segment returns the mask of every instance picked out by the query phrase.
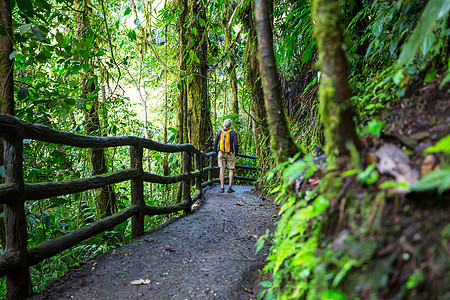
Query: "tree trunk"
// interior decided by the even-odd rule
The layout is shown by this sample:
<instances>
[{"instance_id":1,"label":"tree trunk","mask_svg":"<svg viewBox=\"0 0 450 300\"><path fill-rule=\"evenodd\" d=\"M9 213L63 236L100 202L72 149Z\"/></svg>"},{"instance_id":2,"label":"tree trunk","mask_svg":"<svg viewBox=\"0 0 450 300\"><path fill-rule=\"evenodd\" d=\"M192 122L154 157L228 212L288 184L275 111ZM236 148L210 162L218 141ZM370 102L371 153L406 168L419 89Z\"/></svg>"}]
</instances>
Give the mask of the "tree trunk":
<instances>
[{"instance_id":1,"label":"tree trunk","mask_svg":"<svg viewBox=\"0 0 450 300\"><path fill-rule=\"evenodd\" d=\"M98 90L96 86L97 83L92 73L93 68L92 61L81 63L83 64L88 63L90 66L90 71L85 72L82 76L83 93L86 103L86 111L85 115L86 127L86 135L101 135L100 127ZM97 206L100 218L112 215L116 211L115 196L112 186L106 186L97 193L96 198ZM98 149L89 149L89 154L92 170L92 175L100 175L108 172L106 160L105 150L103 147ZM77 17L80 25L79 35L82 36L87 34L87 29L90 25L89 18L89 14L91 9L88 5L88 0L75 0L75 6L80 12Z\"/></svg>"},{"instance_id":2,"label":"tree trunk","mask_svg":"<svg viewBox=\"0 0 450 300\"><path fill-rule=\"evenodd\" d=\"M186 38L186 19L188 15L188 0L178 0L178 4L181 10L181 13L179 17L178 32L179 30L179 51L178 55L179 63L179 67L178 88L179 92L177 98L177 103L178 107L177 114L178 124L177 139L177 143L182 144L187 142L187 119L186 121L187 113L187 95L186 91L187 89L185 77L186 77L186 68L187 46L188 42ZM178 190L176 199L176 203L180 203L182 198L182 185L180 182L178 185ZM182 172L181 166L179 171ZM180 157L181 160L181 154Z\"/></svg>"},{"instance_id":3,"label":"tree trunk","mask_svg":"<svg viewBox=\"0 0 450 300\"><path fill-rule=\"evenodd\" d=\"M345 56L342 47L342 31L339 13L340 9L338 1L332 0L315 0L313 3L313 19L316 25L315 31L318 47L319 66L321 71L319 94L321 118L325 129L326 149L326 153L330 158L349 155L349 148L357 145L357 139L353 117L354 115L350 100L351 94L347 79L347 65Z\"/></svg>"},{"instance_id":4,"label":"tree trunk","mask_svg":"<svg viewBox=\"0 0 450 300\"><path fill-rule=\"evenodd\" d=\"M290 134L286 121L280 85L276 67L276 63L273 48L273 40L271 24L267 0L256 0L255 5L255 10L256 20L258 27L258 39L259 63L263 84L263 88L266 107L271 138L271 145L276 158L280 162L285 162L289 157L293 157L299 150L295 144Z\"/></svg>"},{"instance_id":5,"label":"tree trunk","mask_svg":"<svg viewBox=\"0 0 450 300\"><path fill-rule=\"evenodd\" d=\"M187 72L186 80L187 82L187 105L186 118L188 133L188 142L204 151L208 151L212 149L213 140L212 133L212 125L210 117L210 104L208 96L207 75L208 67L207 62L207 49L206 14L205 8L202 1L198 0L189 0L189 20L190 26L187 33L189 42L187 52L189 57L186 68ZM205 23L201 25L199 19L203 19ZM191 53L197 57L191 56Z\"/></svg>"},{"instance_id":6,"label":"tree trunk","mask_svg":"<svg viewBox=\"0 0 450 300\"><path fill-rule=\"evenodd\" d=\"M0 109L2 113L13 115L15 114L14 109L14 101L13 78L13 63L9 56L13 51L12 32L12 20L9 0L1 0L0 5L0 81Z\"/></svg>"},{"instance_id":7,"label":"tree trunk","mask_svg":"<svg viewBox=\"0 0 450 300\"><path fill-rule=\"evenodd\" d=\"M228 69L230 81L231 93L231 114L233 115L235 127L239 124L239 115L238 92L238 83L236 74L235 51L236 51L232 37L232 27L229 23L234 10L238 4L235 2L233 2L226 11L224 17L222 21L222 27L224 34L225 39L224 42L226 48L228 59L229 64Z\"/></svg>"},{"instance_id":8,"label":"tree trunk","mask_svg":"<svg viewBox=\"0 0 450 300\"><path fill-rule=\"evenodd\" d=\"M243 21L243 25L247 33L246 47L244 59L246 68L246 79L247 85L250 89L251 98L250 107L252 119L252 127L254 134L254 139L255 147L257 152L256 155L262 158L267 156L267 151L270 140L269 135L270 135L266 118L267 116L264 100L264 95L257 58L257 34L255 26L253 7L253 1L246 9L246 17ZM258 163L261 168L264 162L264 159L259 159Z\"/></svg>"},{"instance_id":9,"label":"tree trunk","mask_svg":"<svg viewBox=\"0 0 450 300\"><path fill-rule=\"evenodd\" d=\"M163 143L167 145L168 139L167 141L168 135L168 93L167 70L168 66L165 66L164 73L164 87L165 91L164 108L164 122ZM167 42L168 34L168 26L166 22L164 29L164 34L165 48L164 55L166 62L168 58L168 40ZM163 175L165 176L169 176L170 170L169 172L168 157L168 153L164 153L163 164ZM165 8L167 4L167 0L165 0L164 2L164 6ZM167 186L164 187L167 188Z\"/></svg>"},{"instance_id":10,"label":"tree trunk","mask_svg":"<svg viewBox=\"0 0 450 300\"><path fill-rule=\"evenodd\" d=\"M22 156L23 148L22 137L16 136L7 142L0 143L0 165L5 167L6 184L15 184L19 192L15 193L9 204L5 206L1 205L1 211L4 211L4 218L1 219L2 243L6 241L5 250L20 256L21 265L6 277L7 295L7 299L25 299L31 292L31 282L29 270L27 263L27 238L26 219L24 207L25 200L24 191L23 170L22 165L23 161ZM13 51L12 26L12 20L10 2L9 0L0 0L0 112L11 115L15 114L14 106L13 61L8 57Z\"/></svg>"},{"instance_id":11,"label":"tree trunk","mask_svg":"<svg viewBox=\"0 0 450 300\"><path fill-rule=\"evenodd\" d=\"M4 114L14 115L14 101L13 78L13 62L9 59L9 55L13 52L12 33L12 20L10 6L10 2L7 0L2 0L0 3L0 78L0 112ZM3 216L0 220L0 227L1 243L4 249L6 245L6 232L4 218ZM4 166L3 139L0 138L0 166ZM0 213L4 212L4 205L0 205ZM0 184L5 182L4 178L0 176Z\"/></svg>"}]
</instances>

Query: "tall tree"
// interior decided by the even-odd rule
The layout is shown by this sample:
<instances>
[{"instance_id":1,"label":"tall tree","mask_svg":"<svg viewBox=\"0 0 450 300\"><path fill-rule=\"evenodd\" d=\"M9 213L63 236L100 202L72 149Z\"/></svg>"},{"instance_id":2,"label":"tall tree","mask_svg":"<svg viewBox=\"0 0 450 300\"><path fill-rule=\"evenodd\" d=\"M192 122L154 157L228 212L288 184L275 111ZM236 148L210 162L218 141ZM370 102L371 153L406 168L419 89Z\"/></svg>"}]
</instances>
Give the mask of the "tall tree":
<instances>
[{"instance_id":1,"label":"tall tree","mask_svg":"<svg viewBox=\"0 0 450 300\"><path fill-rule=\"evenodd\" d=\"M264 95L269 127L271 136L271 145L276 158L280 162L286 161L289 157L293 157L299 150L295 144L290 134L286 121L279 79L276 67L276 62L273 49L273 36L269 11L268 0L255 0L255 13L258 30L258 41L259 63L263 85Z\"/></svg>"},{"instance_id":2,"label":"tall tree","mask_svg":"<svg viewBox=\"0 0 450 300\"><path fill-rule=\"evenodd\" d=\"M239 124L239 113L238 90L238 82L236 72L236 53L235 41L232 36L233 30L232 18L238 3L232 1L231 5L224 3L229 8L225 9L224 16L222 20L222 29L224 33L225 54L227 58L228 63L227 64L228 73L230 81L231 95L231 114L235 116L235 125Z\"/></svg>"},{"instance_id":3,"label":"tall tree","mask_svg":"<svg viewBox=\"0 0 450 300\"><path fill-rule=\"evenodd\" d=\"M189 28L187 33L188 37L188 47L186 50L189 58L187 62L186 72L187 106L186 117L188 133L188 142L201 149L207 151L212 149L212 125L210 115L211 106L208 96L207 73L208 73L207 54L208 35L207 32L206 11L202 0L188 0L189 14L188 20Z\"/></svg>"},{"instance_id":4,"label":"tall tree","mask_svg":"<svg viewBox=\"0 0 450 300\"><path fill-rule=\"evenodd\" d=\"M250 103L250 107L252 119L252 126L257 153L258 157L266 157L267 142L270 142L269 135L270 135L266 118L267 116L264 100L264 94L257 57L257 35L254 17L253 0L244 6L241 15L243 26L246 32L246 43L244 60L244 64L246 71L246 82L247 86L250 90L251 99ZM265 161L261 159L257 163L262 163Z\"/></svg>"},{"instance_id":5,"label":"tall tree","mask_svg":"<svg viewBox=\"0 0 450 300\"><path fill-rule=\"evenodd\" d=\"M336 157L348 155L350 147L357 145L357 137L353 118L354 114L350 100L351 94L347 78L347 62L342 47L343 42L341 21L338 12L340 11L339 2L335 0L313 0L313 19L316 25L315 32L318 45L318 56L321 73L319 93L321 117L325 128L326 148L327 155L330 157Z\"/></svg>"},{"instance_id":6,"label":"tall tree","mask_svg":"<svg viewBox=\"0 0 450 300\"><path fill-rule=\"evenodd\" d=\"M180 51L179 56L180 76L178 102L178 120L179 124L178 137L180 143L190 143L203 150L210 150L212 147L212 126L210 116L210 102L208 96L207 76L208 66L206 62L207 56L207 44L206 13L204 5L202 1L190 0L180 0L179 4L181 11L179 22Z\"/></svg>"},{"instance_id":7,"label":"tall tree","mask_svg":"<svg viewBox=\"0 0 450 300\"><path fill-rule=\"evenodd\" d=\"M85 101L86 113L85 112L86 132L87 135L102 135L99 114L99 98L98 77L93 72L94 68L93 59L83 59L82 64L85 70L81 77L82 85L82 90ZM96 35L90 28L90 17L92 13L89 0L76 0L74 4L77 11L77 18L79 26L79 39L85 43L86 51L90 52L96 45L95 39ZM116 211L115 196L112 185L101 188L101 192L97 194L97 205L100 218L101 217L112 215ZM104 148L89 148L89 154L92 171L92 175L100 175L108 172L105 150Z\"/></svg>"},{"instance_id":8,"label":"tall tree","mask_svg":"<svg viewBox=\"0 0 450 300\"><path fill-rule=\"evenodd\" d=\"M179 67L178 88L179 92L177 98L178 110L177 112L178 124L177 143L185 143L188 141L187 136L187 123L186 119L187 115L187 90L185 77L186 73L187 52L188 42L186 36L186 21L188 14L188 0L178 0L178 5L181 12L179 16L178 30L179 42L179 54L178 52Z\"/></svg>"},{"instance_id":9,"label":"tall tree","mask_svg":"<svg viewBox=\"0 0 450 300\"><path fill-rule=\"evenodd\" d=\"M20 257L20 262L10 274L6 277L7 293L7 299L24 299L27 295L31 293L30 276L29 269L26 263L27 251L27 235L25 211L24 210L25 197L23 192L17 192L12 197L9 202L2 210L4 210L4 218L6 225L6 249L5 253L13 253ZM6 114L15 115L14 104L13 67L13 62L10 56L13 51L13 40L11 8L9 0L0 0L0 112ZM17 152L10 153L14 150L17 151L22 155L23 147L21 136L13 137L11 136L9 141L0 144L1 155L0 156L0 165L5 167L6 183L14 184L19 191L23 189L23 184L22 163L21 159L13 163L10 161L4 161L4 155L8 156L7 152L16 157Z\"/></svg>"}]
</instances>

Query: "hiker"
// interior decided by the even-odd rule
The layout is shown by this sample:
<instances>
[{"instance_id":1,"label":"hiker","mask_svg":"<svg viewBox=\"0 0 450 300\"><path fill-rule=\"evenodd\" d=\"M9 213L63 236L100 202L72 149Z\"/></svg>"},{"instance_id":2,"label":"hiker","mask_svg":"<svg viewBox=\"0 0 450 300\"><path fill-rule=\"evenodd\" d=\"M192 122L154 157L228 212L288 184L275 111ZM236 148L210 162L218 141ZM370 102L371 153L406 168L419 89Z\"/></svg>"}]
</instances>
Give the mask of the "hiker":
<instances>
[{"instance_id":1,"label":"hiker","mask_svg":"<svg viewBox=\"0 0 450 300\"><path fill-rule=\"evenodd\" d=\"M219 192L222 193L224 192L225 175L225 167L227 167L229 171L229 186L227 190L228 194L234 192L232 185L233 178L236 161L236 156L238 153L238 144L237 133L231 129L232 121L231 119L226 119L223 123L223 128L218 131L215 138L214 145L214 150L218 156L218 163L220 170L219 176L220 180L221 188Z\"/></svg>"}]
</instances>

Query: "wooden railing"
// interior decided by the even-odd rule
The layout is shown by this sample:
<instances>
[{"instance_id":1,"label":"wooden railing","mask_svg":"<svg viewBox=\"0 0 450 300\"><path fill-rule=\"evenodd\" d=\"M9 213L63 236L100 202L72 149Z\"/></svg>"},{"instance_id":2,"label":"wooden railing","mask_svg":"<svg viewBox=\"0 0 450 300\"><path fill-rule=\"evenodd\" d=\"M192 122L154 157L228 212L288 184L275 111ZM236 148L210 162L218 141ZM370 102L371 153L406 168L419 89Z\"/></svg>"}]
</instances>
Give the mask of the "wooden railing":
<instances>
[{"instance_id":1,"label":"wooden railing","mask_svg":"<svg viewBox=\"0 0 450 300\"><path fill-rule=\"evenodd\" d=\"M5 204L6 242L6 249L0 257L0 276L6 276L8 299L21 299L31 292L29 267L57 254L95 235L112 229L132 217L131 239L142 236L144 232L144 216L167 214L179 211L190 213L193 203L202 197L202 189L218 181L214 174L218 168L214 166L216 156L214 152L205 153L190 144L170 145L158 143L154 141L133 136L107 137L86 136L55 130L43 125L32 124L8 115L0 114L0 136L4 138L5 184L0 185L0 204ZM25 208L25 200L37 200L80 192L130 180L131 181L131 206L113 215L63 236L42 243L28 250ZM130 146L131 169L93 177L68 181L25 184L23 176L23 138L81 148L100 148L124 146ZM175 176L161 176L144 172L142 162L144 148L167 153L182 152L182 174ZM145 205L143 186L143 181L164 184L182 182L183 196L181 203L162 207ZM191 179L195 179L195 193L191 196ZM236 179L253 181L257 178L235 176ZM210 158L210 165L204 168L202 163L205 158ZM237 165L236 168L256 170L256 167L241 166ZM238 154L238 156L251 159L257 159L253 156ZM193 155L195 170L191 170ZM207 173L208 181L201 182Z\"/></svg>"}]
</instances>

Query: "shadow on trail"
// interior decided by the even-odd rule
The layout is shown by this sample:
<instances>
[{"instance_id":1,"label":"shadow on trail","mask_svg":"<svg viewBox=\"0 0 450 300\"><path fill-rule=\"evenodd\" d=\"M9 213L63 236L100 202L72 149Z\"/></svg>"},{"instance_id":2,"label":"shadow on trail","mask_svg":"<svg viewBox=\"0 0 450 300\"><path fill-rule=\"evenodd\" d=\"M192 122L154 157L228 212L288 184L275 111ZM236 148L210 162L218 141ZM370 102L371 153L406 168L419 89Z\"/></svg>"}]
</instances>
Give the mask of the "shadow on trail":
<instances>
[{"instance_id":1,"label":"shadow on trail","mask_svg":"<svg viewBox=\"0 0 450 300\"><path fill-rule=\"evenodd\" d=\"M203 201L194 213L174 219L127 245L99 256L78 268L73 269L49 286L40 294L30 297L30 299L255 299L261 277L258 270L264 266L268 247L256 254L254 245L260 235L264 234L267 228L273 229L277 211L271 200L262 198L251 190L252 186L234 186L236 193L219 194L219 186L215 186L206 191Z\"/></svg>"}]
</instances>

